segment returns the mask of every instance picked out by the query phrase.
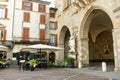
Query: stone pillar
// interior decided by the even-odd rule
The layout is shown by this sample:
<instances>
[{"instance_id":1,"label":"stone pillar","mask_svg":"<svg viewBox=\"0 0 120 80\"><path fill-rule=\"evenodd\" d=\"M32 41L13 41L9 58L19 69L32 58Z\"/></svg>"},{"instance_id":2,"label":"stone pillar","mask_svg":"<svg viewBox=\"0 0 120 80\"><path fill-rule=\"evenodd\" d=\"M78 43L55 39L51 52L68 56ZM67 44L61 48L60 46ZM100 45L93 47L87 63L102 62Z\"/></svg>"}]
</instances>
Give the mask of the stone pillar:
<instances>
[{"instance_id":1,"label":"stone pillar","mask_svg":"<svg viewBox=\"0 0 120 80\"><path fill-rule=\"evenodd\" d=\"M90 65L89 64L89 55L88 42L88 38L83 38L81 39L80 40L80 46L78 46L78 51L79 49L78 54L78 67L80 68L86 66Z\"/></svg>"},{"instance_id":2,"label":"stone pillar","mask_svg":"<svg viewBox=\"0 0 120 80\"><path fill-rule=\"evenodd\" d=\"M102 62L102 71L105 72L107 71L107 66L106 62Z\"/></svg>"},{"instance_id":3,"label":"stone pillar","mask_svg":"<svg viewBox=\"0 0 120 80\"><path fill-rule=\"evenodd\" d=\"M114 56L115 68L115 70L114 68L115 72L120 72L120 28L116 28L114 29L113 30L113 42L114 52Z\"/></svg>"}]
</instances>

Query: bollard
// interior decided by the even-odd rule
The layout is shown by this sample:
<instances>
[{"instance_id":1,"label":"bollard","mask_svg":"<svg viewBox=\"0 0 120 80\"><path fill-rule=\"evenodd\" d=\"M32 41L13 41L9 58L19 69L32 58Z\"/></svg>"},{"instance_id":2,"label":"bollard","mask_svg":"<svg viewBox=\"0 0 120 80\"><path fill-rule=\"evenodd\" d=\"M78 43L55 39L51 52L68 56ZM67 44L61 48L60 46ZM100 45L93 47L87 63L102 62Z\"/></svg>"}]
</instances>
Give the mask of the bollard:
<instances>
[{"instance_id":1,"label":"bollard","mask_svg":"<svg viewBox=\"0 0 120 80\"><path fill-rule=\"evenodd\" d=\"M107 71L107 67L106 62L102 62L102 71L105 72Z\"/></svg>"},{"instance_id":2,"label":"bollard","mask_svg":"<svg viewBox=\"0 0 120 80\"><path fill-rule=\"evenodd\" d=\"M78 66L78 68L82 68L82 63L83 62L79 61Z\"/></svg>"}]
</instances>

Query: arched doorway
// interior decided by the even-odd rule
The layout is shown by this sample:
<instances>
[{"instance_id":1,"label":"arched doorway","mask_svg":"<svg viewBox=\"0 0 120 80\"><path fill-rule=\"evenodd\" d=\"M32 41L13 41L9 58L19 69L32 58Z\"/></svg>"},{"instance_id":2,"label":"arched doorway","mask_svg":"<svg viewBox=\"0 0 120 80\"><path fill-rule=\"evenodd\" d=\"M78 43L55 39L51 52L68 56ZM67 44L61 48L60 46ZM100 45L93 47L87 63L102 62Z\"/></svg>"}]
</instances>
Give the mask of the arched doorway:
<instances>
[{"instance_id":1,"label":"arched doorway","mask_svg":"<svg viewBox=\"0 0 120 80\"><path fill-rule=\"evenodd\" d=\"M113 25L111 20L108 14L102 10L98 9L93 9L89 14L84 21L83 32L81 38L81 46L82 50L81 48L82 57L81 57L83 61L82 61L84 65L97 66L99 62L100 66L102 61L106 61L106 62L111 64L111 62L114 62L114 58L113 43L112 33ZM97 62L97 65L92 63L94 63Z\"/></svg>"},{"instance_id":2,"label":"arched doorway","mask_svg":"<svg viewBox=\"0 0 120 80\"><path fill-rule=\"evenodd\" d=\"M49 55L49 61L53 63L54 61L55 63L55 53L53 52L52 51Z\"/></svg>"},{"instance_id":3,"label":"arched doorway","mask_svg":"<svg viewBox=\"0 0 120 80\"><path fill-rule=\"evenodd\" d=\"M89 31L88 35L89 33L88 39L89 37L89 57L90 65L92 65L95 64L95 65L96 66L100 64L100 66L102 61L104 61L108 63L106 64L111 64L114 60L113 46L112 31L112 27L113 29L112 23L108 15L104 12L100 10L95 10L91 13L97 12L97 16L96 14L92 20L91 24L90 25ZM96 65L95 63L96 63L97 63Z\"/></svg>"},{"instance_id":4,"label":"arched doorway","mask_svg":"<svg viewBox=\"0 0 120 80\"><path fill-rule=\"evenodd\" d=\"M68 56L67 54L70 48L68 44L70 37L70 33L69 29L65 26L63 26L60 33L59 41L60 43L58 44L64 48L64 53L63 51L64 55L63 56L64 58Z\"/></svg>"}]
</instances>

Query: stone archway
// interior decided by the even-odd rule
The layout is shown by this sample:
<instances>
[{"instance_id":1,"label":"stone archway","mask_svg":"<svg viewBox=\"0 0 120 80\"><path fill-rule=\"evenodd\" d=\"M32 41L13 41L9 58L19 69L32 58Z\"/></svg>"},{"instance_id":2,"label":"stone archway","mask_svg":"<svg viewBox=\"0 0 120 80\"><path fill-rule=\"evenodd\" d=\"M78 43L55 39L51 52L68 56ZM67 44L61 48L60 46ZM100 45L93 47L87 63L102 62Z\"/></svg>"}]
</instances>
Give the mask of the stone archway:
<instances>
[{"instance_id":1,"label":"stone archway","mask_svg":"<svg viewBox=\"0 0 120 80\"><path fill-rule=\"evenodd\" d=\"M101 9L91 9L87 15L87 17L85 17L83 24L82 22L82 27L80 31L80 44L81 48L79 56L79 60L80 59L82 60L82 64L85 65L90 65L91 60L92 61L96 61L98 60L102 61L107 60L113 60L114 62L114 58L113 43L112 32L113 26L112 22L109 16L106 12Z\"/></svg>"},{"instance_id":2,"label":"stone archway","mask_svg":"<svg viewBox=\"0 0 120 80\"><path fill-rule=\"evenodd\" d=\"M53 52L52 51L49 55L49 61L53 63L55 62L55 53Z\"/></svg>"},{"instance_id":3,"label":"stone archway","mask_svg":"<svg viewBox=\"0 0 120 80\"><path fill-rule=\"evenodd\" d=\"M69 28L65 26L63 26L60 32L59 41L59 47L60 45L63 49L64 48L63 54L64 53L62 57L63 58L67 57L69 55L67 55L69 48L68 41L69 43L70 35L71 35L70 32Z\"/></svg>"}]
</instances>

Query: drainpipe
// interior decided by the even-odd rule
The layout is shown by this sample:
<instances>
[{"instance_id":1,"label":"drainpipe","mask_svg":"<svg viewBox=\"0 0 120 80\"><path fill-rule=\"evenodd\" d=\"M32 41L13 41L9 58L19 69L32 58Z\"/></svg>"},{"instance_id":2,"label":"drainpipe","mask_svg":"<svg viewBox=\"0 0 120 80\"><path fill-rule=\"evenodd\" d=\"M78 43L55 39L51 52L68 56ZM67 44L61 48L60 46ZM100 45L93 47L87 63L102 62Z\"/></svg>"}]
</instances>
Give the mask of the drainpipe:
<instances>
[{"instance_id":1,"label":"drainpipe","mask_svg":"<svg viewBox=\"0 0 120 80\"><path fill-rule=\"evenodd\" d=\"M12 28L12 39L13 41L13 37L14 29L14 22L15 10L15 2L17 1L14 0L13 4L14 2L13 9L13 17Z\"/></svg>"}]
</instances>

